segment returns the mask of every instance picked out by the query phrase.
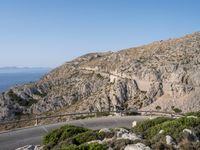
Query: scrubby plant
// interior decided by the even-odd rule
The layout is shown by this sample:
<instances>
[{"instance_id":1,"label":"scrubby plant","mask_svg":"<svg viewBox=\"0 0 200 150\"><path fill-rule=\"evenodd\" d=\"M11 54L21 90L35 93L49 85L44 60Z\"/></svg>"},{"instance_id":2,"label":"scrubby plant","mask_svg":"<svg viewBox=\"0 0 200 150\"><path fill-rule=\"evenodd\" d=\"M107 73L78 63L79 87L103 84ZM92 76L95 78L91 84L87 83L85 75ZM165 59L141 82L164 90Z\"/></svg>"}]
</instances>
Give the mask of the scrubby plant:
<instances>
[{"instance_id":1,"label":"scrubby plant","mask_svg":"<svg viewBox=\"0 0 200 150\"><path fill-rule=\"evenodd\" d=\"M144 133L145 133L145 137L149 139L150 139L156 135L160 130L164 130L164 133L170 135L174 138L178 140L180 139L180 135L182 135L179 133L182 133L183 129L188 128L192 128L198 126L200 123L200 118L194 119L196 118L191 118L183 117L178 119L166 121L162 123L158 124L147 129Z\"/></svg>"},{"instance_id":2,"label":"scrubby plant","mask_svg":"<svg viewBox=\"0 0 200 150\"><path fill-rule=\"evenodd\" d=\"M193 116L200 117L200 111L196 112L191 112L184 114L187 116Z\"/></svg>"},{"instance_id":3,"label":"scrubby plant","mask_svg":"<svg viewBox=\"0 0 200 150\"><path fill-rule=\"evenodd\" d=\"M97 117L108 116L110 115L110 112L97 112L96 115Z\"/></svg>"},{"instance_id":4,"label":"scrubby plant","mask_svg":"<svg viewBox=\"0 0 200 150\"><path fill-rule=\"evenodd\" d=\"M78 145L91 141L96 140L103 140L103 136L100 135L102 134L100 134L96 131L86 131L88 132L81 133L73 137L75 144Z\"/></svg>"},{"instance_id":5,"label":"scrubby plant","mask_svg":"<svg viewBox=\"0 0 200 150\"><path fill-rule=\"evenodd\" d=\"M175 113L181 113L182 111L182 110L178 108L175 108L173 109Z\"/></svg>"},{"instance_id":6,"label":"scrubby plant","mask_svg":"<svg viewBox=\"0 0 200 150\"><path fill-rule=\"evenodd\" d=\"M200 139L200 118L198 117L197 118L193 117L189 117L185 116L187 117L176 118L178 119L163 118L163 117L150 120L143 121L138 123L137 126L132 129L133 132L138 133L142 133L144 138L145 139L149 142L151 142L149 146L153 149L174 149L173 146L167 145L166 142L166 135L170 135L181 148L182 149L200 149L200 144L196 144L199 142L193 142L197 139L194 136L188 133L183 132L184 129L188 129L192 130L194 135L199 139ZM192 113L196 116L198 116L198 114L199 113ZM161 130L165 131L161 133L158 132ZM182 141L186 141L185 143Z\"/></svg>"},{"instance_id":7,"label":"scrubby plant","mask_svg":"<svg viewBox=\"0 0 200 150\"><path fill-rule=\"evenodd\" d=\"M41 93L39 92L35 95L38 95L42 97L46 97L47 95L47 93Z\"/></svg>"},{"instance_id":8,"label":"scrubby plant","mask_svg":"<svg viewBox=\"0 0 200 150\"><path fill-rule=\"evenodd\" d=\"M13 90L9 90L8 93L9 98L10 96L11 101L18 103L20 106L25 106L29 107L33 104L37 102L37 101L30 97L26 100L21 98L21 97L14 93Z\"/></svg>"},{"instance_id":9,"label":"scrubby plant","mask_svg":"<svg viewBox=\"0 0 200 150\"><path fill-rule=\"evenodd\" d=\"M104 79L104 77L99 73L96 74L99 79Z\"/></svg>"},{"instance_id":10,"label":"scrubby plant","mask_svg":"<svg viewBox=\"0 0 200 150\"><path fill-rule=\"evenodd\" d=\"M130 108L126 109L125 115L129 115L127 116L134 115L140 115L140 114L137 110L136 108Z\"/></svg>"},{"instance_id":11,"label":"scrubby plant","mask_svg":"<svg viewBox=\"0 0 200 150\"><path fill-rule=\"evenodd\" d=\"M165 117L157 117L159 118L154 118L156 119L142 121L137 123L137 124L138 125L133 128L132 129L133 132L140 133L144 133L148 128L149 130L149 128L164 122L172 120L171 118Z\"/></svg>"},{"instance_id":12,"label":"scrubby plant","mask_svg":"<svg viewBox=\"0 0 200 150\"><path fill-rule=\"evenodd\" d=\"M76 145L72 145L66 146L61 148L60 150L107 150L108 148L109 147L105 144L92 143L90 144L83 144L78 146Z\"/></svg>"},{"instance_id":13,"label":"scrubby plant","mask_svg":"<svg viewBox=\"0 0 200 150\"><path fill-rule=\"evenodd\" d=\"M182 110L173 106L171 106L171 109L176 113L181 113L182 111Z\"/></svg>"},{"instance_id":14,"label":"scrubby plant","mask_svg":"<svg viewBox=\"0 0 200 150\"><path fill-rule=\"evenodd\" d=\"M161 110L161 107L160 106L156 106L155 109L157 110Z\"/></svg>"},{"instance_id":15,"label":"scrubby plant","mask_svg":"<svg viewBox=\"0 0 200 150\"><path fill-rule=\"evenodd\" d=\"M83 115L79 116L76 116L75 118L76 120L83 119L92 118L96 116L94 115Z\"/></svg>"},{"instance_id":16,"label":"scrubby plant","mask_svg":"<svg viewBox=\"0 0 200 150\"><path fill-rule=\"evenodd\" d=\"M71 137L80 133L86 132L91 130L84 128L71 125L66 125L64 126L59 129L54 130L47 134L43 139L43 144L48 145L46 144L51 144L55 145L59 142L68 139L66 138L71 138Z\"/></svg>"},{"instance_id":17,"label":"scrubby plant","mask_svg":"<svg viewBox=\"0 0 200 150\"><path fill-rule=\"evenodd\" d=\"M57 149L63 148L66 149L73 149L73 148L82 150L82 147L83 145L83 149L83 150L87 150L93 148L93 145L86 145L86 148L84 148L86 143L95 140L102 140L105 138L110 138L114 136L114 132L104 133L105 132L100 132L100 134L98 130L92 130L80 127L78 127L71 125L66 125L58 129L54 130L48 134L43 138L43 144L45 145L44 150ZM99 145L99 147L102 147L102 145Z\"/></svg>"}]
</instances>

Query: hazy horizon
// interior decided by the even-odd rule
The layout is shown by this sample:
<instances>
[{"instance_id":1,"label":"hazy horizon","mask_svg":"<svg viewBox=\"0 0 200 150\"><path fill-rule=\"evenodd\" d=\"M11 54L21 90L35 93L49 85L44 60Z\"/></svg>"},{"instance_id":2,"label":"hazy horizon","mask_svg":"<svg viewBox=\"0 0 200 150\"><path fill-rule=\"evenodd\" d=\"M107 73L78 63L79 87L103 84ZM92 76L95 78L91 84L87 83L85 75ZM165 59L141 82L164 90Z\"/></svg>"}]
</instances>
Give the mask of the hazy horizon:
<instances>
[{"instance_id":1,"label":"hazy horizon","mask_svg":"<svg viewBox=\"0 0 200 150\"><path fill-rule=\"evenodd\" d=\"M199 17L200 11L199 7L200 1L196 0L171 0L165 1L155 0L151 1L141 0L142 1L130 0L119 1L115 0L103 0L99 1L87 0L83 1L79 0L68 1L62 0L57 1L53 0L36 0L32 1L22 0L18 1L9 0L0 2L0 61L0 67L14 66L21 67L35 67L54 68L61 65L66 62L87 53L95 52L116 51L126 48L134 47L160 40L165 40L171 38L176 38L195 32L200 31L200 21Z\"/></svg>"}]
</instances>

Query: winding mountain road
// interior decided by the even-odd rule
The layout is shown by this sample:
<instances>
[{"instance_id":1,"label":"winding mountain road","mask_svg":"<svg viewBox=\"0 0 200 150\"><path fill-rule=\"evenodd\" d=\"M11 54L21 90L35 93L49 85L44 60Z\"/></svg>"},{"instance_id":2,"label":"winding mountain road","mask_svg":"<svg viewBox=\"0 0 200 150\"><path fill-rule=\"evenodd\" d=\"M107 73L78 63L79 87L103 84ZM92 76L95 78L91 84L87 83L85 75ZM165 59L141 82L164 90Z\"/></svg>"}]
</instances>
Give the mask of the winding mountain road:
<instances>
[{"instance_id":1,"label":"winding mountain road","mask_svg":"<svg viewBox=\"0 0 200 150\"><path fill-rule=\"evenodd\" d=\"M42 140L42 137L50 131L54 129L58 128L66 124L70 124L85 127L92 129L110 128L119 127L131 127L133 121L138 121L147 119L149 117L143 116L130 116L118 117L114 116L116 117L106 117L89 119L81 120L77 120L66 122L54 124L46 125L39 126L21 129L20 129L13 131L4 132L0 133L0 150L13 150L19 147L21 147L27 145L36 145L41 144Z\"/></svg>"}]
</instances>

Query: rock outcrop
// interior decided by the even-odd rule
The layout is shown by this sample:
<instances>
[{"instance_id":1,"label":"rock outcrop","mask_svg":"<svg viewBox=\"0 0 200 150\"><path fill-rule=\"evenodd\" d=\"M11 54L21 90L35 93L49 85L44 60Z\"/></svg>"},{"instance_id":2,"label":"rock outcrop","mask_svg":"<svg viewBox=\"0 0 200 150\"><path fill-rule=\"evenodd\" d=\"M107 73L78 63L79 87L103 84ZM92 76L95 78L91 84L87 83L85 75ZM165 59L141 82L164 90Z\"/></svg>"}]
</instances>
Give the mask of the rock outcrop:
<instances>
[{"instance_id":1,"label":"rock outcrop","mask_svg":"<svg viewBox=\"0 0 200 150\"><path fill-rule=\"evenodd\" d=\"M135 144L127 145L124 150L151 150L151 148L147 146L142 143L139 143Z\"/></svg>"},{"instance_id":2,"label":"rock outcrop","mask_svg":"<svg viewBox=\"0 0 200 150\"><path fill-rule=\"evenodd\" d=\"M197 32L178 39L155 42L151 44L139 47L122 50L115 53L111 52L103 53L93 53L85 55L66 63L50 72L37 82L11 88L10 90L0 94L0 120L11 119L17 116L27 114L43 114L47 112L66 112L95 111L122 110L132 108L150 110L158 108L165 111L171 111L174 106L179 109L186 112L191 111L196 111L200 110L200 36L200 32Z\"/></svg>"}]
</instances>

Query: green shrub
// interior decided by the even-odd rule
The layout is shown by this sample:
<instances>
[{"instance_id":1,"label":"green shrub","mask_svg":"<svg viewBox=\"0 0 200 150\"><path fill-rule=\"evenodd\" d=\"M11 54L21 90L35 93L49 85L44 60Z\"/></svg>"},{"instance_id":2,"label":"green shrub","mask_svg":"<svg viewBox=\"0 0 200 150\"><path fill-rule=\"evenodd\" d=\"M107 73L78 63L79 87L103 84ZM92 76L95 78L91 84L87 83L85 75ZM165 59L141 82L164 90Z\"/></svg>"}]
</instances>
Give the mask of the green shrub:
<instances>
[{"instance_id":1,"label":"green shrub","mask_svg":"<svg viewBox=\"0 0 200 150\"><path fill-rule=\"evenodd\" d=\"M137 112L137 109L135 108L128 108L126 112L125 111L125 115L129 115L127 116L132 115L140 115L142 113Z\"/></svg>"},{"instance_id":2,"label":"green shrub","mask_svg":"<svg viewBox=\"0 0 200 150\"><path fill-rule=\"evenodd\" d=\"M164 130L164 133L167 134L171 135L174 138L178 140L179 140L179 139L181 135L180 133L182 133L183 129L188 128L192 128L198 126L200 123L200 118L197 119L193 118L191 118L183 117L178 119L166 121L162 123L156 125L149 128L145 131L145 137L149 139L150 139L156 135L160 130Z\"/></svg>"},{"instance_id":3,"label":"green shrub","mask_svg":"<svg viewBox=\"0 0 200 150\"><path fill-rule=\"evenodd\" d=\"M160 106L156 106L155 109L157 110L161 110L161 107Z\"/></svg>"},{"instance_id":4,"label":"green shrub","mask_svg":"<svg viewBox=\"0 0 200 150\"><path fill-rule=\"evenodd\" d=\"M110 115L110 112L97 112L96 115L97 117L108 116Z\"/></svg>"},{"instance_id":5,"label":"green shrub","mask_svg":"<svg viewBox=\"0 0 200 150\"><path fill-rule=\"evenodd\" d=\"M94 115L83 115L79 116L76 116L75 119L77 120L81 119L92 118L96 116Z\"/></svg>"},{"instance_id":6,"label":"green shrub","mask_svg":"<svg viewBox=\"0 0 200 150\"><path fill-rule=\"evenodd\" d=\"M163 117L157 117L159 118L154 118L156 119L142 121L137 123L137 127L136 125L132 130L134 132L139 133L143 133L144 132L151 127L164 122L172 120L171 118Z\"/></svg>"},{"instance_id":7,"label":"green shrub","mask_svg":"<svg viewBox=\"0 0 200 150\"><path fill-rule=\"evenodd\" d=\"M107 150L108 148L108 146L104 144L92 143L90 144L83 144L78 146L74 145L70 145L65 147L63 147L59 150Z\"/></svg>"},{"instance_id":8,"label":"green shrub","mask_svg":"<svg viewBox=\"0 0 200 150\"><path fill-rule=\"evenodd\" d=\"M96 74L99 79L104 79L104 77L99 73Z\"/></svg>"},{"instance_id":9,"label":"green shrub","mask_svg":"<svg viewBox=\"0 0 200 150\"><path fill-rule=\"evenodd\" d=\"M41 93L39 92L35 95L38 95L42 97L46 97L47 95L47 93Z\"/></svg>"},{"instance_id":10,"label":"green shrub","mask_svg":"<svg viewBox=\"0 0 200 150\"><path fill-rule=\"evenodd\" d=\"M182 110L178 108L175 108L173 109L175 113L181 113L182 111Z\"/></svg>"},{"instance_id":11,"label":"green shrub","mask_svg":"<svg viewBox=\"0 0 200 150\"><path fill-rule=\"evenodd\" d=\"M187 116L193 116L200 117L200 112L190 112L185 114Z\"/></svg>"},{"instance_id":12,"label":"green shrub","mask_svg":"<svg viewBox=\"0 0 200 150\"><path fill-rule=\"evenodd\" d=\"M81 133L73 137L73 139L76 145L79 145L90 141L97 140L103 140L105 135L102 133L97 132L99 131L86 131L88 132Z\"/></svg>"},{"instance_id":13,"label":"green shrub","mask_svg":"<svg viewBox=\"0 0 200 150\"><path fill-rule=\"evenodd\" d=\"M173 106L171 106L171 109L176 113L181 113L182 111L182 110Z\"/></svg>"},{"instance_id":14,"label":"green shrub","mask_svg":"<svg viewBox=\"0 0 200 150\"><path fill-rule=\"evenodd\" d=\"M143 121L138 123L137 126L132 129L132 131L137 133L141 133L145 136L144 137L150 140L151 139L156 135L158 134L160 130L164 130L164 134L166 135L167 134L171 135L172 137L178 140L181 138L183 129L187 128L191 129L197 127L200 123L200 118L190 118L184 117L177 119L173 119L169 118L159 117L160 118L155 118L157 119ZM196 133L199 134L199 133L200 132ZM197 129L196 130L197 132Z\"/></svg>"},{"instance_id":15,"label":"green shrub","mask_svg":"<svg viewBox=\"0 0 200 150\"><path fill-rule=\"evenodd\" d=\"M43 144L46 145L52 143L54 145L58 144L57 143L62 141L68 138L70 138L75 135L81 133L89 131L90 130L85 128L79 127L78 127L71 125L66 125L64 126L59 129L54 130L46 135L43 139Z\"/></svg>"},{"instance_id":16,"label":"green shrub","mask_svg":"<svg viewBox=\"0 0 200 150\"><path fill-rule=\"evenodd\" d=\"M11 100L12 101L17 103L21 106L28 106L29 107L33 104L37 102L37 101L30 97L26 100L21 98L21 97L14 93L13 90L9 90L8 94Z\"/></svg>"}]
</instances>

